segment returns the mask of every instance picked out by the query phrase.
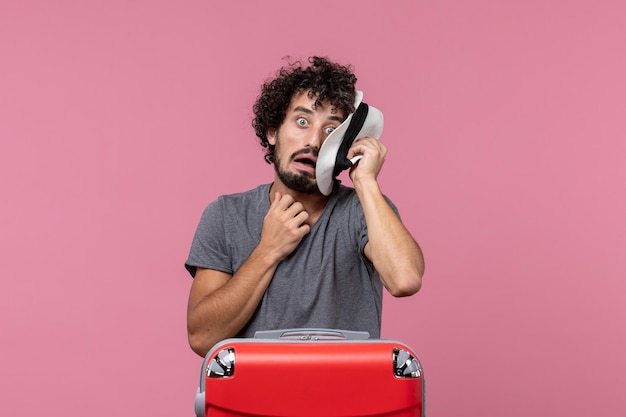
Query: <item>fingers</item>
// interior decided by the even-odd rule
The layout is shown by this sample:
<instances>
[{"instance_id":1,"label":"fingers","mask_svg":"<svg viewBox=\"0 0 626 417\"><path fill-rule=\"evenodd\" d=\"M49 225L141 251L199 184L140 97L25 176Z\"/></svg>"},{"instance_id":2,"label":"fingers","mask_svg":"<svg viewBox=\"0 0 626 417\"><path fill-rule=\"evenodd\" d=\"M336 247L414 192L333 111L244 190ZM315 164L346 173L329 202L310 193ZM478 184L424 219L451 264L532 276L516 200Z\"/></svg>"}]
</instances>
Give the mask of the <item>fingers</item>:
<instances>
[{"instance_id":1,"label":"fingers","mask_svg":"<svg viewBox=\"0 0 626 417\"><path fill-rule=\"evenodd\" d=\"M360 159L358 162L351 170L351 176L352 180L371 177L376 178L384 163L387 152L387 147L378 140L370 137L366 138L357 139L352 145L348 152L347 156L348 160L360 155Z\"/></svg>"},{"instance_id":2,"label":"fingers","mask_svg":"<svg viewBox=\"0 0 626 417\"><path fill-rule=\"evenodd\" d=\"M264 221L263 229L261 239L263 243L279 253L281 258L286 256L294 250L305 235L310 232L310 227L306 222L309 216L302 204L289 195L282 195L278 192L276 192Z\"/></svg>"},{"instance_id":3,"label":"fingers","mask_svg":"<svg viewBox=\"0 0 626 417\"><path fill-rule=\"evenodd\" d=\"M364 156L368 154L376 159L384 161L387 153L387 149L383 143L376 139L372 138L363 138L355 140L352 145L347 154L347 159L351 159L356 156L360 155Z\"/></svg>"},{"instance_id":4,"label":"fingers","mask_svg":"<svg viewBox=\"0 0 626 417\"><path fill-rule=\"evenodd\" d=\"M308 213L304 210L304 206L300 202L296 201L293 197L287 194L282 196L280 192L276 192L274 200L270 206L270 210L273 208L278 213L283 213L285 221L292 219L294 220L296 224L302 224L308 217Z\"/></svg>"}]
</instances>

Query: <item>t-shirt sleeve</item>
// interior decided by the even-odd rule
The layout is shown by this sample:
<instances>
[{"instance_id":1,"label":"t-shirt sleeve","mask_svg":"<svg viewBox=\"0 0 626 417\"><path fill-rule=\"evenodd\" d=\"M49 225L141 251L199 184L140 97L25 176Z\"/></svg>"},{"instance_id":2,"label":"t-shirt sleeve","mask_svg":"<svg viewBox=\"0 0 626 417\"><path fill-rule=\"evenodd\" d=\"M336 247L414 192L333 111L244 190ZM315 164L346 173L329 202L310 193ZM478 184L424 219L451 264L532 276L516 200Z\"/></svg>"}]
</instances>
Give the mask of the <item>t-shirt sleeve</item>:
<instances>
[{"instance_id":1,"label":"t-shirt sleeve","mask_svg":"<svg viewBox=\"0 0 626 417\"><path fill-rule=\"evenodd\" d=\"M223 200L220 198L215 201L206 207L202 215L193 239L188 259L185 263L185 267L193 277L198 267L217 270L231 274L233 273L231 257L229 256L224 227L224 207Z\"/></svg>"}]
</instances>

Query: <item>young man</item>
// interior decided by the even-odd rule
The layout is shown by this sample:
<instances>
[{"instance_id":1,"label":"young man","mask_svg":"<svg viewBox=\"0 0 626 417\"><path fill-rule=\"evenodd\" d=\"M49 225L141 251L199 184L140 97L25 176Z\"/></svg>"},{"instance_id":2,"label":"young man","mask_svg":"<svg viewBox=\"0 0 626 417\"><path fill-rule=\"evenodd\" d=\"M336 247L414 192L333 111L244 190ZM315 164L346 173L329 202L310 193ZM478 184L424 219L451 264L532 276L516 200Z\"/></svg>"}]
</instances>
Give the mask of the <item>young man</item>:
<instances>
[{"instance_id":1,"label":"young man","mask_svg":"<svg viewBox=\"0 0 626 417\"><path fill-rule=\"evenodd\" d=\"M420 248L400 220L394 207L382 194L377 179L387 152L385 146L375 138L360 138L353 143L346 157L363 156L349 172L354 188L349 188L336 181L330 196L323 195L317 187L315 166L319 149L326 138L354 109L356 78L349 68L313 56L308 67L298 64L281 69L275 79L264 84L254 107L255 117L253 126L266 152L265 159L275 167L273 182L243 193L222 196L205 208L194 238L186 267L194 278L190 293L187 313L189 342L193 350L203 357L216 342L229 337L252 337L257 330L297 328L327 328L368 331L373 338L380 337L383 286L394 296L410 296L420 290L424 264Z\"/></svg>"}]
</instances>

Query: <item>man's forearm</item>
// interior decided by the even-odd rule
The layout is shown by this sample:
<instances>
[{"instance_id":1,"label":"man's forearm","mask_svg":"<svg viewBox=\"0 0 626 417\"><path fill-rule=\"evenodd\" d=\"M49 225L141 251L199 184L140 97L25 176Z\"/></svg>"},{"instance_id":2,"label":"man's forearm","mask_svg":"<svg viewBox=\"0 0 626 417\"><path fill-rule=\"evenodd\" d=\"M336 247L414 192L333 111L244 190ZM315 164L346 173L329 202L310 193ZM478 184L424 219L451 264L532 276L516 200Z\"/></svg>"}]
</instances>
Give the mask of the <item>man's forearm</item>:
<instances>
[{"instance_id":1,"label":"man's forearm","mask_svg":"<svg viewBox=\"0 0 626 417\"><path fill-rule=\"evenodd\" d=\"M366 249L366 254L374 265L388 291L395 296L401 296L412 295L420 289L422 276L424 271L424 262L421 250L414 239L385 199L376 181L372 180L362 181L354 185L363 208L368 229L369 242Z\"/></svg>"},{"instance_id":2,"label":"man's forearm","mask_svg":"<svg viewBox=\"0 0 626 417\"><path fill-rule=\"evenodd\" d=\"M262 254L255 251L233 276L223 285L199 297L195 300L190 300L188 315L188 325L189 341L193 350L203 357L213 345L223 339L235 336L248 322L254 313L273 276L277 263L269 262ZM201 288L197 288L195 292L200 293L206 292Z\"/></svg>"}]
</instances>

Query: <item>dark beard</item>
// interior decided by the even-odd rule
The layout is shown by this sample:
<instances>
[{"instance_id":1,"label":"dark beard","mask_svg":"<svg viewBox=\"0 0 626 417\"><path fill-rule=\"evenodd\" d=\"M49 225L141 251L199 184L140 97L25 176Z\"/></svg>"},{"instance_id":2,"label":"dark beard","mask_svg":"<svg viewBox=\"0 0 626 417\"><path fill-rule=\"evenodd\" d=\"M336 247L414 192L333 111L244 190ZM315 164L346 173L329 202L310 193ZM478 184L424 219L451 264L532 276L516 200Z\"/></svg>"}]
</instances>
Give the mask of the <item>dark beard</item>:
<instances>
[{"instance_id":1,"label":"dark beard","mask_svg":"<svg viewBox=\"0 0 626 417\"><path fill-rule=\"evenodd\" d=\"M306 194L315 194L318 190L317 183L309 176L301 174L295 174L290 172L286 172L282 171L279 167L279 161L275 161L274 166L278 177L282 183L290 189L294 191Z\"/></svg>"},{"instance_id":2,"label":"dark beard","mask_svg":"<svg viewBox=\"0 0 626 417\"><path fill-rule=\"evenodd\" d=\"M279 152L280 144L280 139L277 132L277 141L275 151L274 167L280 181L291 190L305 194L313 194L318 192L317 182L313 178L313 177L307 174L295 174L290 172L282 171L280 167L281 163L280 159L276 156ZM311 153L317 156L317 151L310 149L301 150L293 154L288 160L294 160L298 155L303 154Z\"/></svg>"}]
</instances>

